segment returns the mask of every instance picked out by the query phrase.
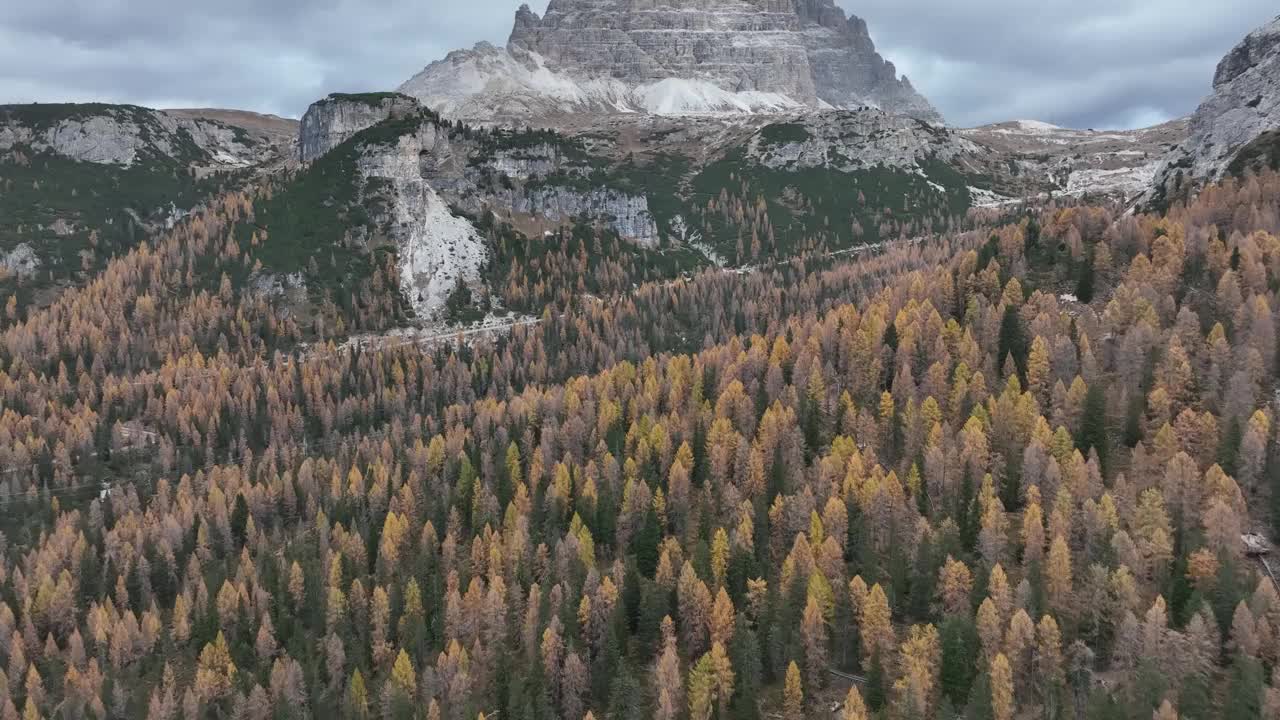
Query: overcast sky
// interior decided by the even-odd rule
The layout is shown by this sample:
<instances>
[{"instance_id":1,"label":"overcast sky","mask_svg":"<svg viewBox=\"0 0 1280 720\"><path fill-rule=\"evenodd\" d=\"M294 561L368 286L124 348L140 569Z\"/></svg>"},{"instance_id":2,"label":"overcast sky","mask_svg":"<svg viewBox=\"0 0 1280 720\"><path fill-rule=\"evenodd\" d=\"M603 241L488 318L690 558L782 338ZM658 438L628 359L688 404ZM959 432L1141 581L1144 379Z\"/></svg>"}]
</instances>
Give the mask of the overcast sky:
<instances>
[{"instance_id":1,"label":"overcast sky","mask_svg":"<svg viewBox=\"0 0 1280 720\"><path fill-rule=\"evenodd\" d=\"M100 101L133 103L157 107L196 106L235 107L298 117L312 100L334 91L393 89L430 61L481 40L503 44L520 0L55 0L0 0L0 102ZM1209 91L1215 63L1247 33L1276 15L1274 0L875 0L838 0L847 11L864 17L882 54L897 64L954 125L972 125L1018 118L1040 119L1066 126L1104 128L1145 126L1191 112ZM532 0L540 12L548 0Z\"/></svg>"}]
</instances>

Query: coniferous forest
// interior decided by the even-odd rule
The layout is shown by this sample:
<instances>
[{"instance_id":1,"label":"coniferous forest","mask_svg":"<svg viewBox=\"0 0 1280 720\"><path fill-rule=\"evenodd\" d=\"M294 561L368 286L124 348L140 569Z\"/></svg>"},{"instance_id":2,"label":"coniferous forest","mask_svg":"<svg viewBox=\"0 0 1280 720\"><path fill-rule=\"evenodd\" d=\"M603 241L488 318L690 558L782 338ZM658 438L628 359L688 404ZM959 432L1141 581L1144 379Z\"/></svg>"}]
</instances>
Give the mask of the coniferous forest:
<instances>
[{"instance_id":1,"label":"coniferous forest","mask_svg":"<svg viewBox=\"0 0 1280 720\"><path fill-rule=\"evenodd\" d=\"M243 232L263 198L229 192L43 305L9 302L0 350L0 718L569 720L942 719L1248 720L1280 717L1280 592L1258 547L1280 534L1280 337L1280 174L1227 180L1156 215L1064 200L972 211L950 231L841 258L808 254L740 273L712 269L672 282L593 277L584 296L587 249L617 242L577 227L547 241L578 249L540 267L535 287L513 262L502 277L507 297L555 299L535 321L501 335L425 343L344 343L350 329L377 327L398 305L396 284L381 272L307 319L238 281L272 240Z\"/></svg>"}]
</instances>

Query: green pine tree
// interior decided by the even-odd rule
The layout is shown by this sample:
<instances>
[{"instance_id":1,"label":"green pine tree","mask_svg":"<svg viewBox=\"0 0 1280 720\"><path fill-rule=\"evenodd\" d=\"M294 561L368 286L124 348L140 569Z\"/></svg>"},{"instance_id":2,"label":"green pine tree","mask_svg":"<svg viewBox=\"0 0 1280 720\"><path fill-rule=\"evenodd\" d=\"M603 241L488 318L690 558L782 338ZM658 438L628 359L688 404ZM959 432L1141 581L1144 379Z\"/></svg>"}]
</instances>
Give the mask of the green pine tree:
<instances>
[{"instance_id":1,"label":"green pine tree","mask_svg":"<svg viewBox=\"0 0 1280 720\"><path fill-rule=\"evenodd\" d=\"M940 683L943 692L956 707L963 707L967 702L976 672L976 666L974 659L977 655L979 640L974 622L967 616L954 615L948 617L941 627L942 659L940 673Z\"/></svg>"},{"instance_id":2,"label":"green pine tree","mask_svg":"<svg viewBox=\"0 0 1280 720\"><path fill-rule=\"evenodd\" d=\"M1265 678L1263 666L1257 661L1241 654L1232 666L1230 682L1226 698L1226 706L1222 717L1231 720L1259 720L1261 716L1261 701Z\"/></svg>"},{"instance_id":3,"label":"green pine tree","mask_svg":"<svg viewBox=\"0 0 1280 720\"><path fill-rule=\"evenodd\" d=\"M998 362L1003 363L1007 357L1012 357L1020 376L1025 377L1027 356L1029 351L1029 344L1016 306L1010 304L1005 310L1000 329L997 356Z\"/></svg>"},{"instance_id":4,"label":"green pine tree","mask_svg":"<svg viewBox=\"0 0 1280 720\"><path fill-rule=\"evenodd\" d=\"M1093 300L1095 293L1095 272L1092 254L1084 260L1081 266L1075 292L1077 299L1082 303L1089 303Z\"/></svg>"},{"instance_id":5,"label":"green pine tree","mask_svg":"<svg viewBox=\"0 0 1280 720\"><path fill-rule=\"evenodd\" d=\"M1086 454L1091 450L1096 451L1104 478L1108 476L1110 452L1110 441L1106 417L1106 401L1105 390L1101 381L1096 381L1089 387L1084 404L1078 447L1082 453Z\"/></svg>"}]
</instances>

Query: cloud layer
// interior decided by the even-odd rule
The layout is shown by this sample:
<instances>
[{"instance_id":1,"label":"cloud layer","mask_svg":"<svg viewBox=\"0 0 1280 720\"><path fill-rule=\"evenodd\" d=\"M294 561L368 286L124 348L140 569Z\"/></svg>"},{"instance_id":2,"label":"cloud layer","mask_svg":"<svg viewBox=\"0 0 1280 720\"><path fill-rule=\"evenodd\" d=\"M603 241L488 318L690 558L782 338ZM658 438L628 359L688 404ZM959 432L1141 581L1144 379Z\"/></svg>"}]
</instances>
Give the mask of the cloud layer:
<instances>
[{"instance_id":1,"label":"cloud layer","mask_svg":"<svg viewBox=\"0 0 1280 720\"><path fill-rule=\"evenodd\" d=\"M1189 114L1210 91L1215 64L1248 33L1276 15L1274 0L1158 0L1040 0L987 0L908 2L889 0L859 0L857 5L841 0L845 9L864 17L878 46L955 125L970 125L1016 118L1034 118L1072 127L1138 127Z\"/></svg>"},{"instance_id":2,"label":"cloud layer","mask_svg":"<svg viewBox=\"0 0 1280 720\"><path fill-rule=\"evenodd\" d=\"M164 107L201 106L234 107L297 117L310 102L330 92L393 88L433 59L481 40L503 43L520 0L226 0L221 3L167 0L0 0L0 102L105 101ZM1038 4L1017 0L857 0L839 0L846 10L866 18L880 50L956 125L971 125L1016 118L1034 118L1074 127L1136 127L1187 114L1208 93L1215 63L1248 31L1275 16L1274 0L1217 0L1211 12L1198 0L1042 0ZM542 10L547 0L536 0L534 10Z\"/></svg>"}]
</instances>

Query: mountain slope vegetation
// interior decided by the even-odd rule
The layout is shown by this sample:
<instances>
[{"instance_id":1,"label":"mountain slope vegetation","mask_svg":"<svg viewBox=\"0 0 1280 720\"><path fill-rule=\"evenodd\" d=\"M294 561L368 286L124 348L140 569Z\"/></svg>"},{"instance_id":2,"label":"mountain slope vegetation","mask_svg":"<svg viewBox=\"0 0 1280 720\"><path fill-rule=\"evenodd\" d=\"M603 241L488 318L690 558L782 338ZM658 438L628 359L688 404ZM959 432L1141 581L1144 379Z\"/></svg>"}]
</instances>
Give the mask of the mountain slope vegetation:
<instances>
[{"instance_id":1,"label":"mountain slope vegetation","mask_svg":"<svg viewBox=\"0 0 1280 720\"><path fill-rule=\"evenodd\" d=\"M1266 674L1279 646L1275 588L1239 542L1242 531L1271 532L1277 475L1274 406L1280 176L1268 174L1211 188L1162 216L1120 216L1106 206L1048 206L1014 217L974 213L974 228L851 258L809 258L741 274L711 270L596 302L578 302L504 336L466 345L298 346L308 333L282 308L243 288L194 284L183 268L205 266L212 277L246 261L233 240L253 211L252 197L229 194L6 331L0 361L4 528L2 712L69 716L498 717L810 717L838 701L845 715L1146 717L1154 712L1213 718L1219 692L1234 698L1221 717L1262 717L1280 704Z\"/></svg>"}]
</instances>

